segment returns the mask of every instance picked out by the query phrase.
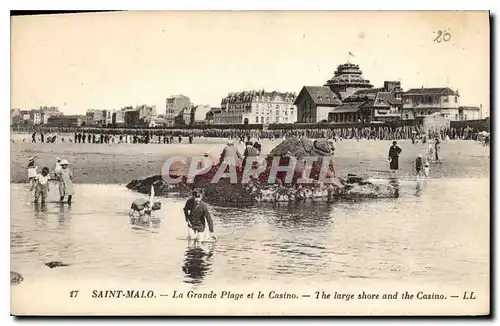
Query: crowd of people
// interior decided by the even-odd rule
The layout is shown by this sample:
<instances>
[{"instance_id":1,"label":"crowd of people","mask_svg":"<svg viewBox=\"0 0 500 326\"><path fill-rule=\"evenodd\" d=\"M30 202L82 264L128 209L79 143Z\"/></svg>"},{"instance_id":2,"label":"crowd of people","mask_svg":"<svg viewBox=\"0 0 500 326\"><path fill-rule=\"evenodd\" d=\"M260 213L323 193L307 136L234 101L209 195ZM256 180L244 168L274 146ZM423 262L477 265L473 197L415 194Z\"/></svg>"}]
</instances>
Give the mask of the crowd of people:
<instances>
[{"instance_id":1,"label":"crowd of people","mask_svg":"<svg viewBox=\"0 0 500 326\"><path fill-rule=\"evenodd\" d=\"M412 139L412 141L426 133L429 137L433 138L437 136L442 139L477 140L482 137L482 131L467 127L458 129L454 128L438 128L425 130L420 126L403 126L395 128L384 126L374 126L359 128L330 128L290 129L276 129L272 130L240 128L220 129L215 126L208 129L129 129L97 128L47 128L31 133L31 142L54 143L90 143L94 144L133 143L158 143L169 144L187 142L192 143L194 138L215 138L236 139L242 142L247 138L260 140L265 139L272 140L281 139L294 136L312 138L329 138L337 141L346 139L365 140L393 140ZM489 136L485 140L489 145ZM66 136L73 133L73 136ZM23 142L27 141L26 137Z\"/></svg>"}]
</instances>

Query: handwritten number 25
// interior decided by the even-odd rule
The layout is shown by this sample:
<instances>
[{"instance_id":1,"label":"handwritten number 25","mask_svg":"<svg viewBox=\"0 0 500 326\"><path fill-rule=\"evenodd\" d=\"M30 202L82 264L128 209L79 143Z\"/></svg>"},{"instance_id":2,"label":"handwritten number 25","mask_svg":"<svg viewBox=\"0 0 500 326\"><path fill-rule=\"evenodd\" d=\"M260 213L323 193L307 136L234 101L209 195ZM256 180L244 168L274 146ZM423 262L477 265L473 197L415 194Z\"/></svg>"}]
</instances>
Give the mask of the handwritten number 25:
<instances>
[{"instance_id":1,"label":"handwritten number 25","mask_svg":"<svg viewBox=\"0 0 500 326\"><path fill-rule=\"evenodd\" d=\"M445 42L449 42L451 39L451 35L450 33L446 31L438 30L437 32L437 36L434 40L434 42L438 43Z\"/></svg>"}]
</instances>

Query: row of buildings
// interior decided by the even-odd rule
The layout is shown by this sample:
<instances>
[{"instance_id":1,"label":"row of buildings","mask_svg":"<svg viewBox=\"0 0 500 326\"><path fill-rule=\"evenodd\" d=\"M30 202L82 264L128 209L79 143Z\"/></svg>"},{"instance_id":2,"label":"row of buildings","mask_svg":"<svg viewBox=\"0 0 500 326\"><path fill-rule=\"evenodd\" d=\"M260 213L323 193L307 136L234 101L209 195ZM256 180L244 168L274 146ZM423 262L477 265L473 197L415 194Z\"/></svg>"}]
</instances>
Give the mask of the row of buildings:
<instances>
[{"instance_id":1,"label":"row of buildings","mask_svg":"<svg viewBox=\"0 0 500 326\"><path fill-rule=\"evenodd\" d=\"M460 106L460 98L458 90L453 90L448 87L430 88L420 87L404 91L400 81L385 81L381 87L374 87L365 77L357 64L346 63L338 66L332 78L322 85L303 86L299 93L258 90L230 93L221 100L220 107L212 108L208 105L194 105L189 97L184 95L176 95L166 98L165 111L158 113L155 106L143 105L134 107L130 106L115 110L106 110L92 109L87 111L85 115L64 115L55 107L41 107L35 110L11 110L11 125L46 125L58 127L92 126L101 127L167 127L206 124L224 125L233 124L261 124L324 123L377 122L397 120L413 120L437 114L450 121L458 121L483 119L482 107Z\"/></svg>"},{"instance_id":2,"label":"row of buildings","mask_svg":"<svg viewBox=\"0 0 500 326\"><path fill-rule=\"evenodd\" d=\"M347 63L338 66L333 77L321 86L303 86L298 95L291 93L256 91L247 91L239 93L232 93L221 100L221 108L214 109L211 116L206 119L213 120L213 124L247 124L258 123L262 124L277 123L316 123L381 122L395 120L411 120L425 117L434 114L438 114L451 121L475 120L484 118L482 112L482 107L461 106L458 90L453 90L448 87L432 88L413 88L403 92L401 81L385 81L382 87L375 88L369 80L365 79L359 66L351 63Z\"/></svg>"}]
</instances>

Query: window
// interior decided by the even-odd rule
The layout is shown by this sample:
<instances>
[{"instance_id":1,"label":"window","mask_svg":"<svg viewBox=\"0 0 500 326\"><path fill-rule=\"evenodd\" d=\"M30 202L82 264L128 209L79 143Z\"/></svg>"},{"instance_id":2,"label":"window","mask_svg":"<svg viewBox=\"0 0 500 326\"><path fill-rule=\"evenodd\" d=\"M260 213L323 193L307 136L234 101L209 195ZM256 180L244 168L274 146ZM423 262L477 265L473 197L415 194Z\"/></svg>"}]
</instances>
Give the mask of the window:
<instances>
[{"instance_id":1,"label":"window","mask_svg":"<svg viewBox=\"0 0 500 326\"><path fill-rule=\"evenodd\" d=\"M447 103L448 103L448 98L446 95L444 98L444 102Z\"/></svg>"},{"instance_id":2,"label":"window","mask_svg":"<svg viewBox=\"0 0 500 326\"><path fill-rule=\"evenodd\" d=\"M455 96L455 103L458 103L458 98L459 97Z\"/></svg>"},{"instance_id":3,"label":"window","mask_svg":"<svg viewBox=\"0 0 500 326\"><path fill-rule=\"evenodd\" d=\"M256 117L255 119L255 123L258 123L259 121L259 117Z\"/></svg>"},{"instance_id":4,"label":"window","mask_svg":"<svg viewBox=\"0 0 500 326\"><path fill-rule=\"evenodd\" d=\"M288 116L288 111L285 110L284 112L285 116Z\"/></svg>"},{"instance_id":5,"label":"window","mask_svg":"<svg viewBox=\"0 0 500 326\"><path fill-rule=\"evenodd\" d=\"M269 117L266 117L266 123L269 123L269 119L270 121Z\"/></svg>"},{"instance_id":6,"label":"window","mask_svg":"<svg viewBox=\"0 0 500 326\"><path fill-rule=\"evenodd\" d=\"M427 111L427 115L430 115L431 113L431 111Z\"/></svg>"},{"instance_id":7,"label":"window","mask_svg":"<svg viewBox=\"0 0 500 326\"><path fill-rule=\"evenodd\" d=\"M279 117L276 117L275 119L275 123L279 123Z\"/></svg>"},{"instance_id":8,"label":"window","mask_svg":"<svg viewBox=\"0 0 500 326\"><path fill-rule=\"evenodd\" d=\"M275 113L276 116L279 116L280 112L279 110L276 110Z\"/></svg>"},{"instance_id":9,"label":"window","mask_svg":"<svg viewBox=\"0 0 500 326\"><path fill-rule=\"evenodd\" d=\"M264 121L264 117L261 117L261 122L263 125Z\"/></svg>"}]
</instances>

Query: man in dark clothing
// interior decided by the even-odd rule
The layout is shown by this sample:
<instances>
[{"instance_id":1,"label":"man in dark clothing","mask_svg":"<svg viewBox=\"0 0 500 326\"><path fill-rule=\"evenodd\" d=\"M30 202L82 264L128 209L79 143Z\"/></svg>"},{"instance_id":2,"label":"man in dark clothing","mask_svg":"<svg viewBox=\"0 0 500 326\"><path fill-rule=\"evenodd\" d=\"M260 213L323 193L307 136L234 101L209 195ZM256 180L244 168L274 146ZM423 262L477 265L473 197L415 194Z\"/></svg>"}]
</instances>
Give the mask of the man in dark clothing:
<instances>
[{"instance_id":1,"label":"man in dark clothing","mask_svg":"<svg viewBox=\"0 0 500 326\"><path fill-rule=\"evenodd\" d=\"M397 146L397 142L395 141L393 141L393 145L390 147L389 151L388 156L390 163L390 169L394 171L394 170L398 170L399 166L398 167L398 162L399 156L402 151L400 147Z\"/></svg>"},{"instance_id":2,"label":"man in dark clothing","mask_svg":"<svg viewBox=\"0 0 500 326\"><path fill-rule=\"evenodd\" d=\"M205 203L201 201L201 193L193 190L192 197L186 203L184 209L185 218L188 225L189 231L189 239L200 241L208 240L205 234L205 224L208 223L208 227L210 234L209 238L215 239L216 238L213 234L214 230L213 223L208 207Z\"/></svg>"},{"instance_id":3,"label":"man in dark clothing","mask_svg":"<svg viewBox=\"0 0 500 326\"><path fill-rule=\"evenodd\" d=\"M44 135L42 131L40 134L41 139L41 143L44 143Z\"/></svg>"},{"instance_id":4,"label":"man in dark clothing","mask_svg":"<svg viewBox=\"0 0 500 326\"><path fill-rule=\"evenodd\" d=\"M32 137L32 143L36 143L36 132L33 132Z\"/></svg>"}]
</instances>

